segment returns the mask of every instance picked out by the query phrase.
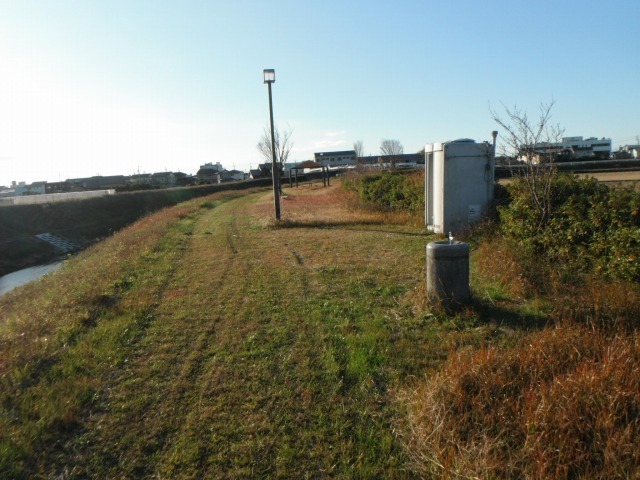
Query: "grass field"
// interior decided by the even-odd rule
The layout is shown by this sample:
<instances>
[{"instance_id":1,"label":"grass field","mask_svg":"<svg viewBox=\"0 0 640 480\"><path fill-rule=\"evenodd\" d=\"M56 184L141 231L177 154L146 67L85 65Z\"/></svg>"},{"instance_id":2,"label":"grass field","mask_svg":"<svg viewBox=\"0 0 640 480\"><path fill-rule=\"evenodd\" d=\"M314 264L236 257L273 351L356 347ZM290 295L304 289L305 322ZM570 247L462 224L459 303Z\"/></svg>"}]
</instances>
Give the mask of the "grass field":
<instances>
[{"instance_id":1,"label":"grass field","mask_svg":"<svg viewBox=\"0 0 640 480\"><path fill-rule=\"evenodd\" d=\"M350 211L340 200L341 193L335 187L299 189L282 201L284 227L273 228L270 195L262 193L231 199L220 196L197 200L153 215L79 256L58 273L0 299L2 355L1 361L0 472L17 478L50 477L148 478L257 477L293 478L316 477L411 477L406 457L393 430L397 412L390 392L409 375L419 374L446 354L446 347L417 320L408 322L414 290L424 283L423 251L426 239L421 229L390 223L379 214Z\"/></svg>"},{"instance_id":2,"label":"grass field","mask_svg":"<svg viewBox=\"0 0 640 480\"><path fill-rule=\"evenodd\" d=\"M598 464L570 468L576 452L591 461L590 451L554 447L572 436L559 428L550 433L542 427L571 418L570 400L561 405L562 417L540 406L556 399L547 388L577 385L571 369L591 375L584 363L598 368L598 388L616 391L612 397L620 416L604 416L616 422L626 419L616 445L603 447L610 457L620 451L629 455L607 471L633 477L637 457L637 376L628 375L640 361L637 333L613 343L578 327L544 329L547 305L537 299L521 299L505 285L479 274L474 259L472 283L476 304L453 317L429 309L425 297L425 246L431 238L408 217L358 209L349 193L336 186L290 189L282 202L282 222L274 226L272 196L267 192L224 192L178 205L145 218L79 255L57 272L0 298L0 478L455 478L512 476L577 478ZM589 418L599 419L609 404L576 390L559 390L562 398L582 400L580 434L590 435ZM616 367L597 358L630 358ZM540 358L557 355L563 365L547 364ZM530 423L526 412L543 414L539 424ZM520 394L520 371L525 374L527 395ZM516 439L504 438L504 428L514 429ZM527 431L539 442L528 444ZM501 433L492 445L492 431ZM465 438L476 443L467 449ZM528 450L517 446L522 438Z\"/></svg>"}]
</instances>

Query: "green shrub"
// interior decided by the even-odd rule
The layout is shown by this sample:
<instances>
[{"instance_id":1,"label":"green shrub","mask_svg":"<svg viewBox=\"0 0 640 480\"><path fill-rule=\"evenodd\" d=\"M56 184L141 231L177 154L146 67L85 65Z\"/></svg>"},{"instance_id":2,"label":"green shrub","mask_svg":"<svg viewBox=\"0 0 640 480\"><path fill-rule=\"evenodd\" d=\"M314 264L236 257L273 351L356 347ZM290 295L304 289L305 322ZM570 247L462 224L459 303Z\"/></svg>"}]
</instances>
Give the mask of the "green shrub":
<instances>
[{"instance_id":1,"label":"green shrub","mask_svg":"<svg viewBox=\"0 0 640 480\"><path fill-rule=\"evenodd\" d=\"M515 180L509 187L511 202L498 208L502 232L515 243L525 257L549 260L560 273L580 273L593 271L603 277L640 281L640 267L637 253L640 246L640 194L630 189L609 188L592 178L583 179L567 174L558 174L553 180L551 185L549 214L542 225L534 212L534 200L523 180Z\"/></svg>"},{"instance_id":2,"label":"green shrub","mask_svg":"<svg viewBox=\"0 0 640 480\"><path fill-rule=\"evenodd\" d=\"M424 183L422 171L404 172L388 171L381 173L365 175L354 174L347 177L343 183L344 188L356 192L360 201L371 203L383 210L417 212L424 209Z\"/></svg>"}]
</instances>

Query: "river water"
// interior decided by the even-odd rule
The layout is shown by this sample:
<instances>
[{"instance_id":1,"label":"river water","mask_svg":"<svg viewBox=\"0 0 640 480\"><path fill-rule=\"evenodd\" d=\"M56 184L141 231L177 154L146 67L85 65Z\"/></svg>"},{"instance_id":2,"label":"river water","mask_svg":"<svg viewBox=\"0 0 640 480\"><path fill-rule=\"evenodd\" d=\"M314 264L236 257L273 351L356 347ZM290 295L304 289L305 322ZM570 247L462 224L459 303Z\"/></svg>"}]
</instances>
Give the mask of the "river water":
<instances>
[{"instance_id":1,"label":"river water","mask_svg":"<svg viewBox=\"0 0 640 480\"><path fill-rule=\"evenodd\" d=\"M0 296L1 296L18 287L35 280L50 272L54 271L62 266L62 261L51 263L51 264L26 268L0 277Z\"/></svg>"}]
</instances>

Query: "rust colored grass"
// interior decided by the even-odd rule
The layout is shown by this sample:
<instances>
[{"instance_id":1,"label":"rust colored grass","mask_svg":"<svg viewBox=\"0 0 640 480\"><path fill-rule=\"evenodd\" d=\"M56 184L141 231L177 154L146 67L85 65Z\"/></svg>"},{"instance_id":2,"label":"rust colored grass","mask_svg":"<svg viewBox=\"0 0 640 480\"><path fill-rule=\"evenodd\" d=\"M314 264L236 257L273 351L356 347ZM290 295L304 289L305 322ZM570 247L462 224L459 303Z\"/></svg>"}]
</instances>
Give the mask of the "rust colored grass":
<instances>
[{"instance_id":1,"label":"rust colored grass","mask_svg":"<svg viewBox=\"0 0 640 480\"><path fill-rule=\"evenodd\" d=\"M576 285L555 285L556 293L552 297L553 307L552 318L557 322L572 322L586 325L607 332L632 332L640 329L640 286L634 283L618 281L608 281L591 277L584 284Z\"/></svg>"},{"instance_id":2,"label":"rust colored grass","mask_svg":"<svg viewBox=\"0 0 640 480\"><path fill-rule=\"evenodd\" d=\"M640 380L637 374L640 363L640 335L607 337L600 333L578 326L564 326L545 330L529 337L514 348L505 349L491 348L453 353L441 372L402 396L409 409L406 431L406 442L415 463L423 474L455 478L634 478L640 473Z\"/></svg>"}]
</instances>

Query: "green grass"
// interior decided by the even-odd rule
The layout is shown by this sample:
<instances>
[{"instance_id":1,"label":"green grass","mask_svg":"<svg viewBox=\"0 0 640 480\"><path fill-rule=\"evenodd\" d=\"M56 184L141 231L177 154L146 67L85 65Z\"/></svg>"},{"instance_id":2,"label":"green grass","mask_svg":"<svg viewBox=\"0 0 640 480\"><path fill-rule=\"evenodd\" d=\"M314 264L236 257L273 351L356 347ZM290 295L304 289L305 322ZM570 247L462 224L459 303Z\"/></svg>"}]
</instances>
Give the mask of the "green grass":
<instances>
[{"instance_id":1,"label":"green grass","mask_svg":"<svg viewBox=\"0 0 640 480\"><path fill-rule=\"evenodd\" d=\"M639 361L637 333L626 338L590 332L583 326L544 328L549 316L558 315L556 303L527 294L527 281L518 275L517 263L505 250L499 258L481 254L504 246L478 246L472 258L473 305L451 316L426 302L424 247L432 238L401 216L353 208L350 195L335 187L290 189L282 202L283 221L274 223L271 193L219 194L178 205L145 218L69 261L61 270L0 299L0 478L437 478L474 473L481 477L538 476L561 478L611 473L633 477L636 433L637 417L637 376L630 375ZM594 310L602 320L615 291L601 288ZM586 437L597 434L598 444L592 448L570 442L575 435ZM632 303L615 315L633 315ZM602 457L607 447L621 459ZM574 404L581 421L570 422ZM563 414L544 409L545 402ZM443 418L441 412L459 412Z\"/></svg>"},{"instance_id":2,"label":"green grass","mask_svg":"<svg viewBox=\"0 0 640 480\"><path fill-rule=\"evenodd\" d=\"M258 194L230 200L193 201L144 220L70 262L61 272L1 299L3 352L0 430L0 472L18 478L45 478L52 475L105 478L278 477L412 477L407 455L392 430L398 410L389 392L407 375L420 374L434 358L445 358L433 335L401 317L411 310L407 295L420 281L422 265L410 261L424 249L425 236L409 227L359 224L359 216L337 207L333 212L311 211L327 192L313 192L283 201L284 216L297 224L274 229L267 194ZM309 214L321 222L319 226L308 219ZM30 347L46 343L44 350Z\"/></svg>"}]
</instances>

